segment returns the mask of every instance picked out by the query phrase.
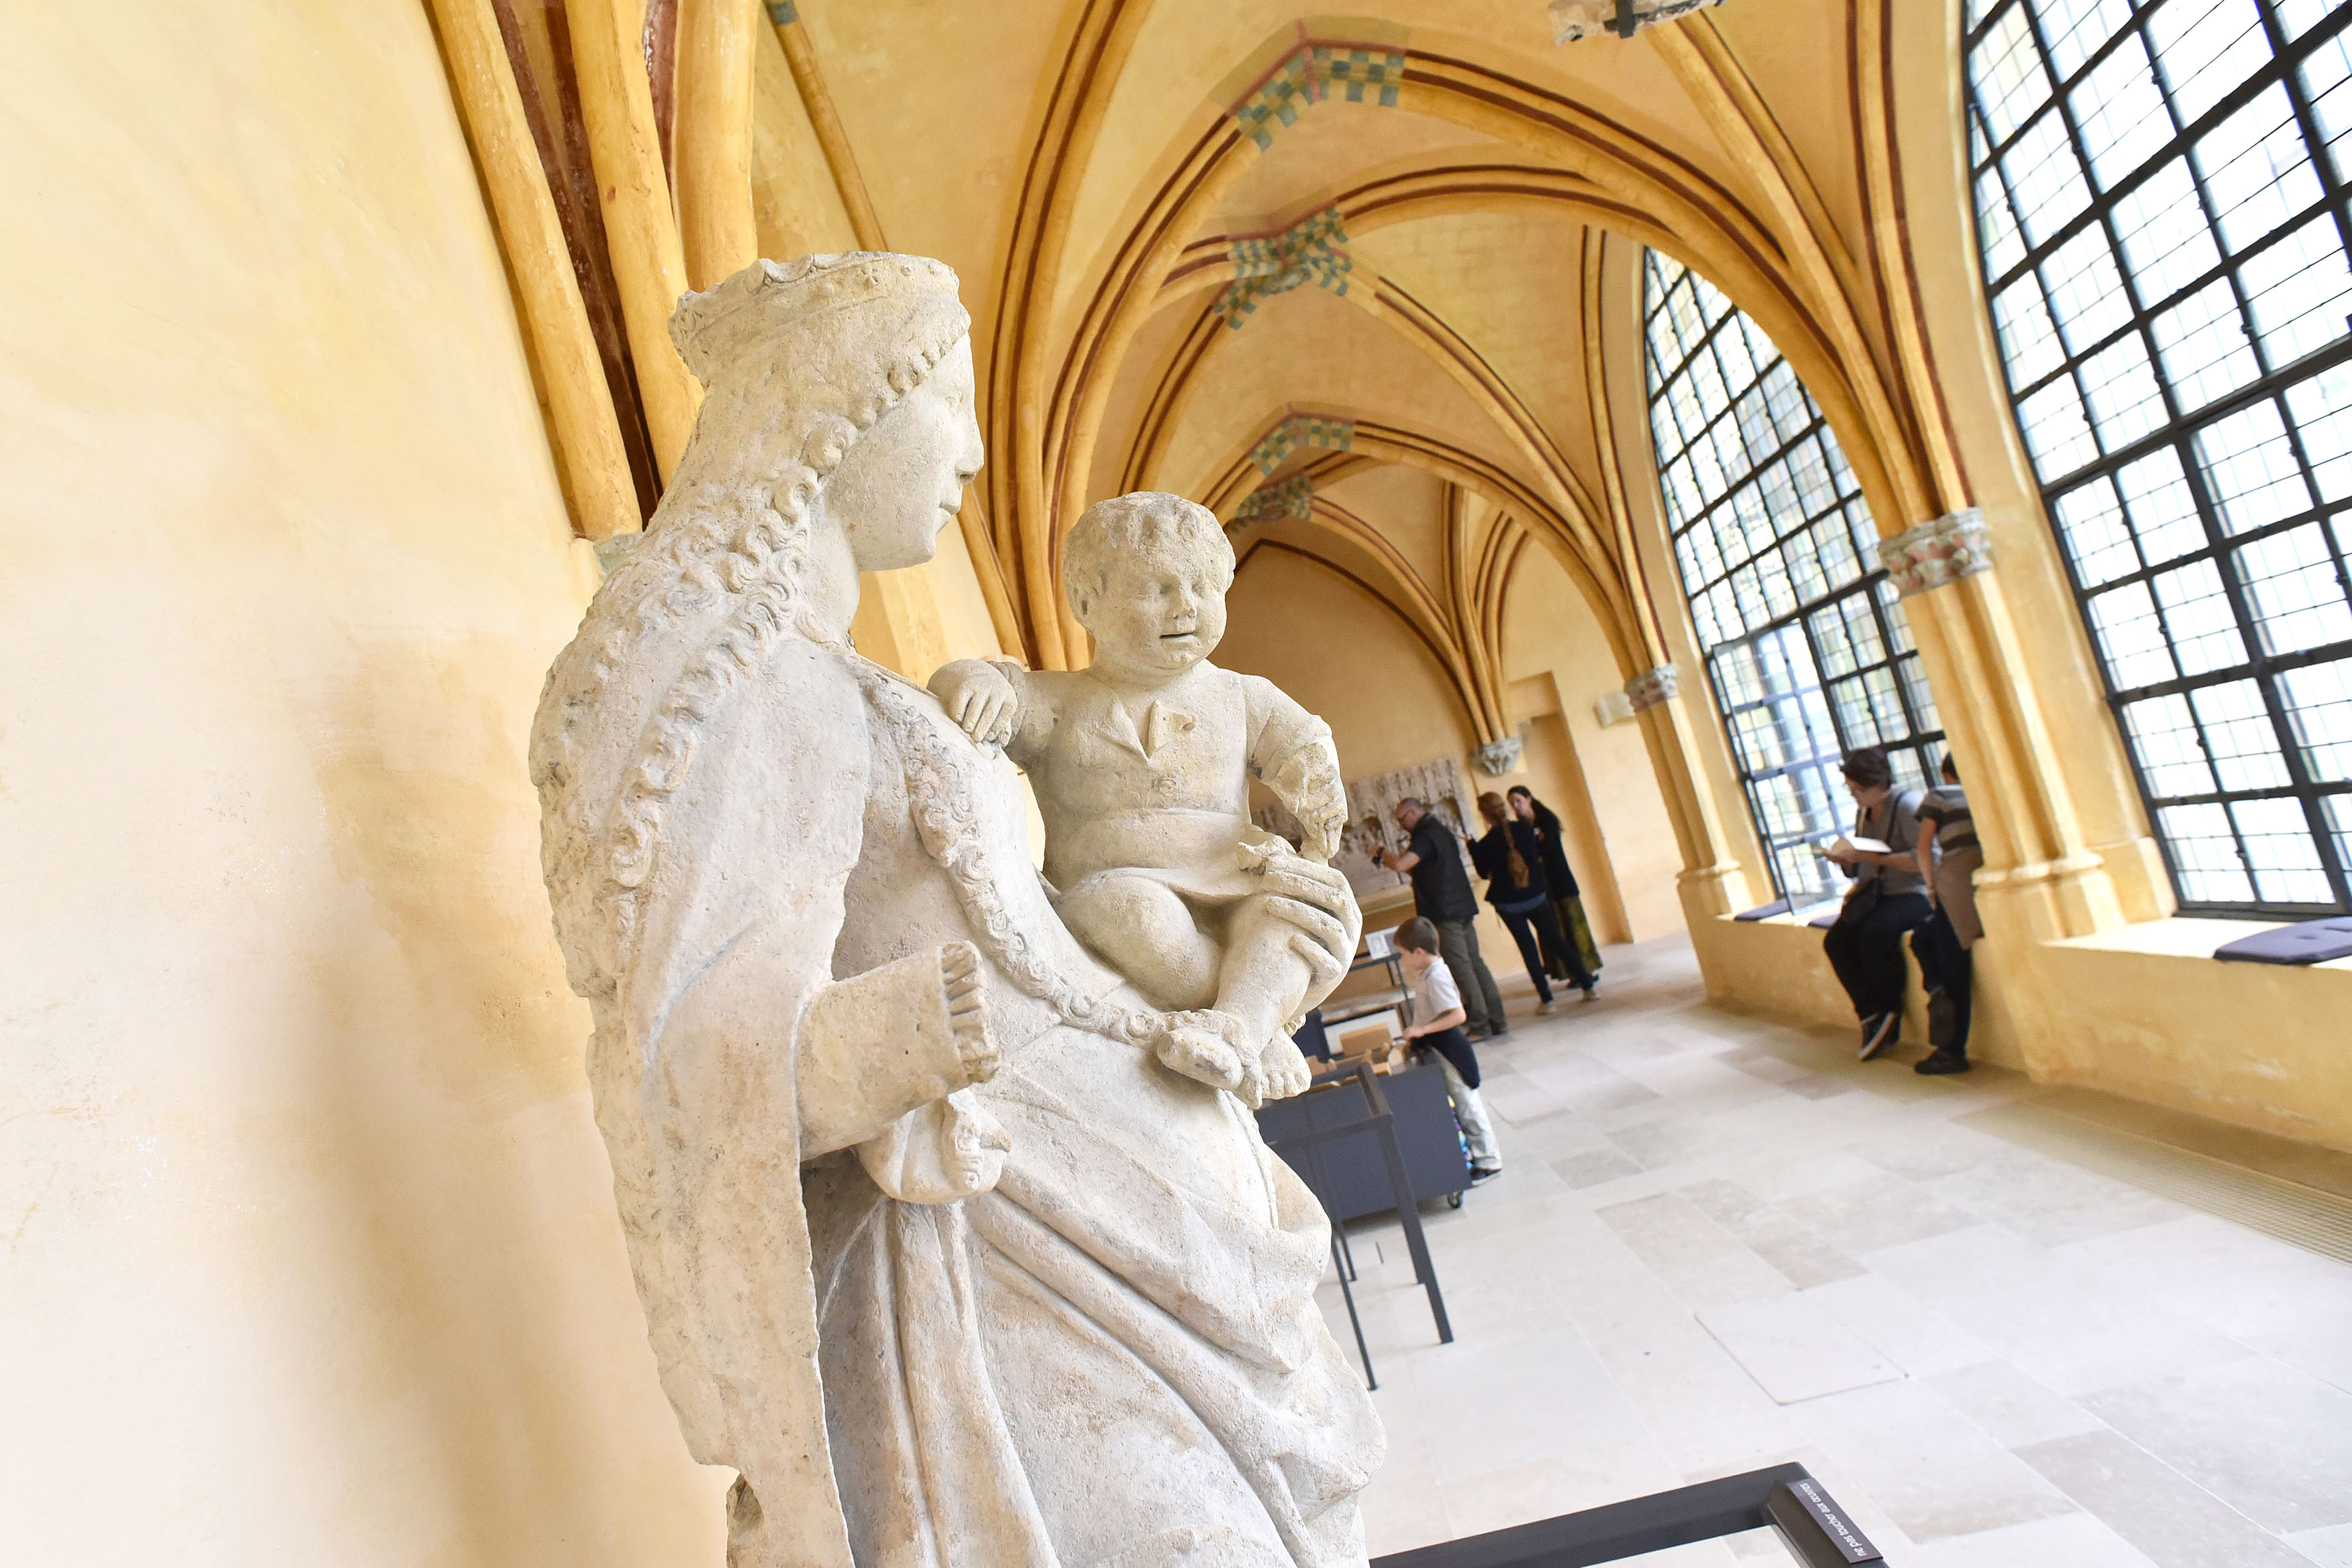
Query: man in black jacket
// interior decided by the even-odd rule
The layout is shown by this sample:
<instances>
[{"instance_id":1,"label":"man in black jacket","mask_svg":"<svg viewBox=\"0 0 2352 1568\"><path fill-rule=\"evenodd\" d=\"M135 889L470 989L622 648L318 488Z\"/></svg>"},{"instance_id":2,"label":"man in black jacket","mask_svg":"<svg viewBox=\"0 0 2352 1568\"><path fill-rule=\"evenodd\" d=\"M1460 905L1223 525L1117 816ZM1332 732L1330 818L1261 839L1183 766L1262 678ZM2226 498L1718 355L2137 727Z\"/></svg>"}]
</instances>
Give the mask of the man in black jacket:
<instances>
[{"instance_id":1,"label":"man in black jacket","mask_svg":"<svg viewBox=\"0 0 2352 1568\"><path fill-rule=\"evenodd\" d=\"M1422 801L1408 796L1395 807L1395 820L1408 837L1409 847L1390 857L1375 850L1375 862L1412 878L1418 913L1437 926L1442 957L1459 991L1472 1039L1506 1034L1509 1026L1496 984L1480 953L1474 925L1478 908L1454 834Z\"/></svg>"}]
</instances>

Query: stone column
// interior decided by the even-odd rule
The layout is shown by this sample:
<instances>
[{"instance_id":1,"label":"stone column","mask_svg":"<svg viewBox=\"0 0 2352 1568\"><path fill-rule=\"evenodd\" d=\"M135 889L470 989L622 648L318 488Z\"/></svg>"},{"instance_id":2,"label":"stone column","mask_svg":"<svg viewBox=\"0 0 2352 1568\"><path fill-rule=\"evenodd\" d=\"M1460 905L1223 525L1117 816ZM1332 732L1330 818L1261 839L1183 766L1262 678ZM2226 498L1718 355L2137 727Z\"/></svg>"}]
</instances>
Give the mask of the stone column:
<instances>
[{"instance_id":1,"label":"stone column","mask_svg":"<svg viewBox=\"0 0 2352 1568\"><path fill-rule=\"evenodd\" d=\"M1882 542L1881 558L1905 605L1925 658L1943 667L1933 685L1944 727L1955 743L1986 858L1976 882L1979 905L2000 907L1988 920L2037 942L2083 935L2125 923L2105 862L2088 845L2053 748L1994 565L1992 543L1980 510L1972 507L1919 525Z\"/></svg>"},{"instance_id":2,"label":"stone column","mask_svg":"<svg viewBox=\"0 0 2352 1568\"><path fill-rule=\"evenodd\" d=\"M1754 902L1748 873L1729 849L1712 795L1695 761L1696 742L1685 708L1678 701L1679 678L1676 665L1665 661L1633 676L1622 688L1628 704L1643 726L1645 745L1664 787L1671 815L1676 826L1685 869L1678 876L1678 889L1688 922L1740 911Z\"/></svg>"}]
</instances>

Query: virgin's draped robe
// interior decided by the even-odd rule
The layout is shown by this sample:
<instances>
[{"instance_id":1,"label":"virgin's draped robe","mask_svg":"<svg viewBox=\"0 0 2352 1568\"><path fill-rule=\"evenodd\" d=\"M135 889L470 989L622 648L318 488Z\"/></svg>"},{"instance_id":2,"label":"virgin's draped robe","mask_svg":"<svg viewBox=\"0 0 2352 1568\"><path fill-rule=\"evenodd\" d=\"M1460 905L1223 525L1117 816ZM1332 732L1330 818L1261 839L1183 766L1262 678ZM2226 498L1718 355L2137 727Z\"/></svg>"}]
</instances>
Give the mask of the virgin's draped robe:
<instances>
[{"instance_id":1,"label":"virgin's draped robe","mask_svg":"<svg viewBox=\"0 0 2352 1568\"><path fill-rule=\"evenodd\" d=\"M1244 1567L1361 1563L1364 1550L1354 1495L1379 1464L1383 1443L1366 1393L1328 1333L1312 1295L1328 1261L1328 1226L1309 1193L1259 1139L1254 1118L1231 1096L1166 1071L1143 1049L1060 1021L992 962L991 1015L1005 1064L992 1081L958 1096L1002 1124L1011 1145L992 1192L931 1206L886 1198L858 1164L832 1161L811 1172L807 1195L817 1260L823 1364L836 1471L860 1563L999 1568L1193 1563ZM1024 935L1044 964L1095 998L1146 1008L1063 930L1026 856L1024 806L1012 769L981 755L927 694L864 665L870 754L863 839L834 969L856 974L956 937L989 942L992 916ZM993 891L999 908L982 909L940 868L940 855L981 858L966 885ZM926 792L955 831L929 845L916 819Z\"/></svg>"}]
</instances>

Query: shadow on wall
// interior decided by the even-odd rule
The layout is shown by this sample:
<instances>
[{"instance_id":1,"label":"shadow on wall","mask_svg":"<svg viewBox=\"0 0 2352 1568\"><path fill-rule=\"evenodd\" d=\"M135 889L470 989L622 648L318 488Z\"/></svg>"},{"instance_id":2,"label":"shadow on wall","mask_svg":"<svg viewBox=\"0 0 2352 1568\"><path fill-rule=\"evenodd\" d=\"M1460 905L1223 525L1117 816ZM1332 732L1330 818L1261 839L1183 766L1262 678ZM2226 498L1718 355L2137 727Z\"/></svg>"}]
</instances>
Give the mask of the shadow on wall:
<instances>
[{"instance_id":1,"label":"shadow on wall","mask_svg":"<svg viewBox=\"0 0 2352 1568\"><path fill-rule=\"evenodd\" d=\"M432 1562L513 1564L716 1563L724 1552L719 1498L732 1474L692 1466L662 1397L611 1201L611 1170L592 1123L583 1067L589 1013L565 988L538 872L537 816L509 694L488 689L476 671L515 668L515 647L478 642L372 648L306 732L333 737L313 754L338 873L370 896L370 915L342 900L311 946L336 958L319 966L309 1027L310 1121L292 1145L307 1167L297 1184L321 1205L306 1249L284 1266L339 1277L358 1321L323 1326L387 1406L399 1455L352 1454L343 1471L363 1480L403 1455L429 1454L448 1514L425 1549Z\"/></svg>"}]
</instances>

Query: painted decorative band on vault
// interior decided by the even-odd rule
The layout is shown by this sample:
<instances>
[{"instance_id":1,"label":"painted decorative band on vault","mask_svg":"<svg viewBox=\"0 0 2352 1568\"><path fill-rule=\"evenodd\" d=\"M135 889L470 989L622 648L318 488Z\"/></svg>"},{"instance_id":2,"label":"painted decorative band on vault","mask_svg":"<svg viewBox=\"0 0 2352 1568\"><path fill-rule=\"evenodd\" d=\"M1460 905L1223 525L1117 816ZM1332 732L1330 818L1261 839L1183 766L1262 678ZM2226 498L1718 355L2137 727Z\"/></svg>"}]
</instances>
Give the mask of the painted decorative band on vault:
<instances>
[{"instance_id":1,"label":"painted decorative band on vault","mask_svg":"<svg viewBox=\"0 0 2352 1568\"><path fill-rule=\"evenodd\" d=\"M1247 496L1226 526L1235 528L1279 518L1305 521L1310 517L1313 494L1311 479L1302 473L1278 483L1259 488Z\"/></svg>"},{"instance_id":2,"label":"painted decorative band on vault","mask_svg":"<svg viewBox=\"0 0 2352 1568\"><path fill-rule=\"evenodd\" d=\"M1342 451L1351 450L1355 431L1353 420L1301 415L1288 416L1253 448L1248 460L1263 474L1272 475L1293 452L1307 447Z\"/></svg>"},{"instance_id":3,"label":"painted decorative band on vault","mask_svg":"<svg viewBox=\"0 0 2352 1568\"><path fill-rule=\"evenodd\" d=\"M1228 253L1237 277L1219 296L1213 308L1230 329L1238 330L1263 300L1310 282L1342 297L1348 293L1352 260L1345 247L1347 237L1340 208L1334 205L1275 237L1234 241Z\"/></svg>"}]
</instances>

